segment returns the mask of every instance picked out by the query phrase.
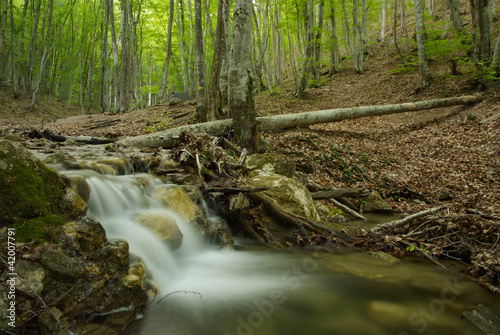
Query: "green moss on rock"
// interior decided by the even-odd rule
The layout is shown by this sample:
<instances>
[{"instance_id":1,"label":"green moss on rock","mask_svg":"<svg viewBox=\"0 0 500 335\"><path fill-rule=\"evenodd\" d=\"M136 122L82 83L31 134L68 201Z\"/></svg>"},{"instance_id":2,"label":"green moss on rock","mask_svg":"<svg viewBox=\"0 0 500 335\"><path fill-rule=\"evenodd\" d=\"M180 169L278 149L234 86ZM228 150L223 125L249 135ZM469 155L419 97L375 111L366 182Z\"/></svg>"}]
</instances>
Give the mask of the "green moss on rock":
<instances>
[{"instance_id":1,"label":"green moss on rock","mask_svg":"<svg viewBox=\"0 0 500 335\"><path fill-rule=\"evenodd\" d=\"M65 193L65 186L57 173L45 165L21 144L4 140L0 140L0 187L0 227L7 226L14 226L18 228L18 239L27 241L31 238L47 238L55 234L53 227L64 223L65 213L61 206Z\"/></svg>"}]
</instances>

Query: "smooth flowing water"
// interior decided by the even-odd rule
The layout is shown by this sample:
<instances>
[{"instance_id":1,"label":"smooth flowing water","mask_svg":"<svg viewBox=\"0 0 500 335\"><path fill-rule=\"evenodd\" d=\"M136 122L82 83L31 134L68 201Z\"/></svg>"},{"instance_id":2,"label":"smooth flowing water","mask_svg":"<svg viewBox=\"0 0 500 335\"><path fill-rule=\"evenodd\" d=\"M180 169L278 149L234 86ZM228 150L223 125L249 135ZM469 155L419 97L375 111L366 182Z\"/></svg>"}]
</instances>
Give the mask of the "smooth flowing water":
<instances>
[{"instance_id":1,"label":"smooth flowing water","mask_svg":"<svg viewBox=\"0 0 500 335\"><path fill-rule=\"evenodd\" d=\"M160 184L149 176L106 176L88 173L87 178L92 189L88 214L98 220L106 229L108 238L123 238L129 242L131 252L143 259L148 268L148 274L161 290L156 301L170 293L180 291L167 297L159 303L153 303L141 319L131 324L123 334L132 335L170 334L179 335L214 335L253 334L266 335L321 334L482 334L467 319L461 320L461 313L474 309L480 302L498 313L500 309L500 299L489 294L476 284L456 273L448 272L429 264L386 260L354 250L342 249L332 252L310 249L301 253L279 252L245 239L236 239L236 252L219 250L200 238L192 227L162 205L153 195L153 190ZM150 231L134 222L132 217L142 211L163 211L175 217L184 237L182 248L172 251Z\"/></svg>"}]
</instances>

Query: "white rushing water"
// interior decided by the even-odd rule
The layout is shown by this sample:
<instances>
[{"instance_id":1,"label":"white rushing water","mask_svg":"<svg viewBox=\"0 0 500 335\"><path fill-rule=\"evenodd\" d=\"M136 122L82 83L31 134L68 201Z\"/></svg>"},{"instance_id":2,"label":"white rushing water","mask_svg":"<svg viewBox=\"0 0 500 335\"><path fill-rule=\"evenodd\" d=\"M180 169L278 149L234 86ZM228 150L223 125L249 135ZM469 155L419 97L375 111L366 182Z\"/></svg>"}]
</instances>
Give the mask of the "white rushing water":
<instances>
[{"instance_id":1,"label":"white rushing water","mask_svg":"<svg viewBox=\"0 0 500 335\"><path fill-rule=\"evenodd\" d=\"M405 262L390 262L350 250L339 250L335 253L317 253L299 254L271 251L264 247L251 244L247 241L234 252L219 250L199 237L195 229L170 210L156 198L154 190L162 184L148 175L124 176L106 176L80 171L71 173L85 174L91 189L88 215L103 224L109 239L118 238L128 240L131 253L143 259L148 269L148 276L160 287L159 299L174 291L192 291L198 294L175 294L148 309L143 319L128 328L123 334L130 335L174 334L179 335L225 335L242 334L246 335L339 334L437 334L482 334L473 326L460 318L462 311L473 309L478 303L499 307L499 299L488 295L475 284L456 274L442 271L430 265ZM183 236L183 245L174 252L154 234L134 221L132 217L143 212L165 213L175 218Z\"/></svg>"}]
</instances>

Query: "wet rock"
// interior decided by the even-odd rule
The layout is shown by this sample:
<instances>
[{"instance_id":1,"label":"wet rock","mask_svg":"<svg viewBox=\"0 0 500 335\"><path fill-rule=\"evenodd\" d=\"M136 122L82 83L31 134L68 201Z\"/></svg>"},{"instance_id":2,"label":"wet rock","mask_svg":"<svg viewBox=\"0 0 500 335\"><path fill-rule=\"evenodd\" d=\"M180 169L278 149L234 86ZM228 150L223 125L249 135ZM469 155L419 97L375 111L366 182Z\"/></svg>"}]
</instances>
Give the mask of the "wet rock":
<instances>
[{"instance_id":1,"label":"wet rock","mask_svg":"<svg viewBox=\"0 0 500 335\"><path fill-rule=\"evenodd\" d=\"M197 204L193 202L193 201L186 191L182 187L174 186L164 186L157 189L156 193L168 206L171 209L180 216L187 221L191 221L195 220L198 211L202 211Z\"/></svg>"},{"instance_id":2,"label":"wet rock","mask_svg":"<svg viewBox=\"0 0 500 335\"><path fill-rule=\"evenodd\" d=\"M377 258L387 262L390 263L397 263L401 261L401 260L387 253L380 251L368 251L367 254L371 255Z\"/></svg>"},{"instance_id":3,"label":"wet rock","mask_svg":"<svg viewBox=\"0 0 500 335\"><path fill-rule=\"evenodd\" d=\"M146 266L141 259L135 259L135 263L131 264L128 270L127 274L124 278L123 283L126 287L130 288L139 287L144 288L144 280L146 277Z\"/></svg>"},{"instance_id":4,"label":"wet rock","mask_svg":"<svg viewBox=\"0 0 500 335\"><path fill-rule=\"evenodd\" d=\"M88 202L88 201L90 197L90 188L85 177L80 175L70 175L72 174L68 175L67 176L70 181L71 188L84 200L82 201Z\"/></svg>"},{"instance_id":5,"label":"wet rock","mask_svg":"<svg viewBox=\"0 0 500 335\"><path fill-rule=\"evenodd\" d=\"M111 166L119 175L124 175L129 174L131 170L131 166L129 162L126 158L122 157L105 157L107 158L102 158L98 159L99 163Z\"/></svg>"},{"instance_id":6,"label":"wet rock","mask_svg":"<svg viewBox=\"0 0 500 335\"><path fill-rule=\"evenodd\" d=\"M15 285L17 290L33 298L40 295L44 288L44 283L46 276L45 270L39 264L30 262L24 260L20 260L16 263L16 267L15 267L18 278L16 278L16 283ZM22 280L18 279L21 278Z\"/></svg>"},{"instance_id":7,"label":"wet rock","mask_svg":"<svg viewBox=\"0 0 500 335\"><path fill-rule=\"evenodd\" d=\"M77 233L76 237L79 243L81 250L87 252L92 252L101 248L106 240L106 233L104 229L100 223L87 217L83 217L76 222Z\"/></svg>"},{"instance_id":8,"label":"wet rock","mask_svg":"<svg viewBox=\"0 0 500 335\"><path fill-rule=\"evenodd\" d=\"M256 154L248 157L245 163L246 167L251 170L261 170L267 173L273 173L285 176L291 178L295 175L295 162L292 161L283 157L271 154Z\"/></svg>"},{"instance_id":9,"label":"wet rock","mask_svg":"<svg viewBox=\"0 0 500 335\"><path fill-rule=\"evenodd\" d=\"M392 213L393 211L391 207L388 204L377 191L373 191L367 196L363 198L362 199L362 211L364 212L387 213Z\"/></svg>"},{"instance_id":10,"label":"wet rock","mask_svg":"<svg viewBox=\"0 0 500 335\"><path fill-rule=\"evenodd\" d=\"M49 274L55 278L64 281L73 281L76 279L84 277L86 273L86 269L81 264L78 260L69 257L63 253L59 251L53 250L47 250L42 254L41 259L43 265L49 270Z\"/></svg>"},{"instance_id":11,"label":"wet rock","mask_svg":"<svg viewBox=\"0 0 500 335\"><path fill-rule=\"evenodd\" d=\"M76 159L75 157L74 157L70 154L66 152L58 152L56 153L48 156L44 159L44 163L52 165L62 165L64 168L74 170L78 170L82 169L82 167Z\"/></svg>"},{"instance_id":12,"label":"wet rock","mask_svg":"<svg viewBox=\"0 0 500 335\"><path fill-rule=\"evenodd\" d=\"M67 188L65 194L63 201L63 205L67 208L74 218L86 215L88 208L87 204L72 188Z\"/></svg>"},{"instance_id":13,"label":"wet rock","mask_svg":"<svg viewBox=\"0 0 500 335\"><path fill-rule=\"evenodd\" d=\"M178 249L182 244L183 236L177 225L176 220L167 214L159 212L157 213L142 213L134 217L134 221L146 227L152 231L161 239L167 242L168 245L173 249Z\"/></svg>"},{"instance_id":14,"label":"wet rock","mask_svg":"<svg viewBox=\"0 0 500 335\"><path fill-rule=\"evenodd\" d=\"M105 258L107 267L115 269L121 269L129 265L129 245L127 241L122 239L116 239L108 242L103 249L102 254L103 258Z\"/></svg>"},{"instance_id":15,"label":"wet rock","mask_svg":"<svg viewBox=\"0 0 500 335\"><path fill-rule=\"evenodd\" d=\"M117 170L111 166L106 164L98 163L94 161L82 161L80 164L83 169L88 169L96 172L101 174L116 175L118 174Z\"/></svg>"},{"instance_id":16,"label":"wet rock","mask_svg":"<svg viewBox=\"0 0 500 335\"><path fill-rule=\"evenodd\" d=\"M69 335L69 329L67 320L64 318L63 314L60 310L55 307L51 307L50 310L46 310L39 315L37 319L41 335Z\"/></svg>"},{"instance_id":17,"label":"wet rock","mask_svg":"<svg viewBox=\"0 0 500 335\"><path fill-rule=\"evenodd\" d=\"M247 183L254 187L268 187L271 189L264 192L266 193L287 211L310 219L316 221L320 221L320 217L317 211L312 198L308 191L299 181L282 175L263 171L256 171Z\"/></svg>"}]
</instances>

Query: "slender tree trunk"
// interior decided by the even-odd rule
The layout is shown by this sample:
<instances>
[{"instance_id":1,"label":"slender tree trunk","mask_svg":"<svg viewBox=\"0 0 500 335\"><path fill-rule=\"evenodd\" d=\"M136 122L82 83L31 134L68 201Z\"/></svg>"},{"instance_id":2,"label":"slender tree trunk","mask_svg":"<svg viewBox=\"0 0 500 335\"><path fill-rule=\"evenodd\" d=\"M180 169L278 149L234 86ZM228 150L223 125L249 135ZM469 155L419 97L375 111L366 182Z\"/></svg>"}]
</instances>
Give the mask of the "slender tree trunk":
<instances>
[{"instance_id":1,"label":"slender tree trunk","mask_svg":"<svg viewBox=\"0 0 500 335\"><path fill-rule=\"evenodd\" d=\"M225 46L225 42L223 8L227 0L219 0L219 5L217 15L217 22L216 33L215 48L210 80L208 88L207 103L207 121L213 121L221 118L222 113L220 84L219 83L220 74L224 55L226 53Z\"/></svg>"},{"instance_id":2,"label":"slender tree trunk","mask_svg":"<svg viewBox=\"0 0 500 335\"><path fill-rule=\"evenodd\" d=\"M167 36L167 40L166 57L164 65L162 79L158 95L158 99L160 103L166 101L167 86L169 70L170 63L172 50L172 29L174 14L174 0L170 0L169 15L169 19Z\"/></svg>"},{"instance_id":3,"label":"slender tree trunk","mask_svg":"<svg viewBox=\"0 0 500 335\"><path fill-rule=\"evenodd\" d=\"M19 98L20 95L18 87L18 76L16 58L15 51L14 36L15 30L14 15L14 11L13 0L10 0L10 12L11 32L10 36L11 48L11 62L12 72L13 94L15 99Z\"/></svg>"},{"instance_id":4,"label":"slender tree trunk","mask_svg":"<svg viewBox=\"0 0 500 335\"><path fill-rule=\"evenodd\" d=\"M427 57L425 45L425 30L423 22L423 15L422 0L415 0L415 14L416 28L417 42L419 65L421 81L421 87L427 87L430 83L430 75L427 61Z\"/></svg>"},{"instance_id":5,"label":"slender tree trunk","mask_svg":"<svg viewBox=\"0 0 500 335\"><path fill-rule=\"evenodd\" d=\"M381 13L380 18L381 16L381 20L380 39L382 43L385 39L386 22L387 10L387 1L389 0L382 0Z\"/></svg>"},{"instance_id":6,"label":"slender tree trunk","mask_svg":"<svg viewBox=\"0 0 500 335\"><path fill-rule=\"evenodd\" d=\"M100 97L100 105L102 113L109 113L109 107L108 102L109 98L108 81L109 80L108 73L108 67L107 63L108 57L108 42L109 20L109 14L106 4L106 8L102 12L103 15L101 27L101 39L102 43L101 48L101 74Z\"/></svg>"},{"instance_id":7,"label":"slender tree trunk","mask_svg":"<svg viewBox=\"0 0 500 335\"><path fill-rule=\"evenodd\" d=\"M180 31L179 45L180 59L182 76L183 88L183 92L189 92L188 80L185 50L186 50L185 35L184 16L183 1L181 0L177 2L177 13L178 31Z\"/></svg>"},{"instance_id":8,"label":"slender tree trunk","mask_svg":"<svg viewBox=\"0 0 500 335\"><path fill-rule=\"evenodd\" d=\"M479 22L479 16L478 1L480 0L469 0L470 2L471 14L472 30L473 42L474 44L473 57L474 60L477 64L480 60L480 49L481 41L480 43Z\"/></svg>"},{"instance_id":9,"label":"slender tree trunk","mask_svg":"<svg viewBox=\"0 0 500 335\"><path fill-rule=\"evenodd\" d=\"M317 6L318 10L317 11L318 13L317 30L314 43L314 63L312 69L313 76L316 86L319 86L320 81L321 67L320 69L321 61L321 43L323 26L324 18L324 13L325 1L321 0Z\"/></svg>"},{"instance_id":10,"label":"slender tree trunk","mask_svg":"<svg viewBox=\"0 0 500 335\"><path fill-rule=\"evenodd\" d=\"M351 43L351 36L349 22L348 14L345 0L342 0L342 6L344 17L345 40L347 46L347 50L349 54L349 55L353 56L353 51Z\"/></svg>"},{"instance_id":11,"label":"slender tree trunk","mask_svg":"<svg viewBox=\"0 0 500 335\"><path fill-rule=\"evenodd\" d=\"M207 117L206 113L205 98L205 79L204 56L203 38L202 23L202 9L201 0L195 0L195 24L196 46L196 67L197 69L198 81L196 99L196 112L198 121L205 121Z\"/></svg>"},{"instance_id":12,"label":"slender tree trunk","mask_svg":"<svg viewBox=\"0 0 500 335\"><path fill-rule=\"evenodd\" d=\"M253 80L251 74L251 65L250 52L252 28L252 2L245 0L235 0L235 6L233 24L233 33L231 53L229 69L229 99L233 116L234 142L243 148L253 152L258 148L258 141L257 130L255 120L255 109L253 91Z\"/></svg>"},{"instance_id":13,"label":"slender tree trunk","mask_svg":"<svg viewBox=\"0 0 500 335\"><path fill-rule=\"evenodd\" d=\"M3 0L2 3L1 13L0 20L0 59L4 58L3 57L5 43L6 37L6 27L8 19L8 9L9 5L8 0ZM3 67L7 66L8 62L6 61L7 62L2 62L2 64L0 70L0 82L3 78L5 69Z\"/></svg>"},{"instance_id":14,"label":"slender tree trunk","mask_svg":"<svg viewBox=\"0 0 500 335\"><path fill-rule=\"evenodd\" d=\"M458 0L447 0L449 1L449 5L450 15L451 21L454 27L458 32L462 32L464 31L464 27L463 22L460 15L460 10Z\"/></svg>"},{"instance_id":15,"label":"slender tree trunk","mask_svg":"<svg viewBox=\"0 0 500 335\"><path fill-rule=\"evenodd\" d=\"M480 37L480 61L486 66L490 64L491 58L491 41L492 39L491 34L492 26L492 0L477 0L478 6L479 15L478 17Z\"/></svg>"},{"instance_id":16,"label":"slender tree trunk","mask_svg":"<svg viewBox=\"0 0 500 335\"><path fill-rule=\"evenodd\" d=\"M112 86L114 91L115 98L114 100L115 102L114 111L118 111L117 104L121 100L120 93L119 84L120 80L119 76L119 52L115 26L114 15L113 0L107 0L107 9L110 20L111 36L112 40L113 62L113 82Z\"/></svg>"},{"instance_id":17,"label":"slender tree trunk","mask_svg":"<svg viewBox=\"0 0 500 335\"><path fill-rule=\"evenodd\" d=\"M494 52L492 57L491 68L495 71L497 75L500 75L500 33L499 36L497 38L495 47Z\"/></svg>"},{"instance_id":18,"label":"slender tree trunk","mask_svg":"<svg viewBox=\"0 0 500 335\"><path fill-rule=\"evenodd\" d=\"M330 0L330 13L331 29L331 33L330 40L331 38L330 47L330 71L329 69L330 76L336 74L340 72L340 52L338 40L337 29L336 24L335 5L334 1Z\"/></svg>"},{"instance_id":19,"label":"slender tree trunk","mask_svg":"<svg viewBox=\"0 0 500 335\"><path fill-rule=\"evenodd\" d=\"M314 0L310 0L304 4L304 23L307 28L306 32L307 38L305 49L305 58L302 65L302 70L300 79L297 87L294 94L297 98L301 99L307 86L311 70L311 64L313 55L313 51L314 45L313 46L314 34L313 28L314 26Z\"/></svg>"},{"instance_id":20,"label":"slender tree trunk","mask_svg":"<svg viewBox=\"0 0 500 335\"><path fill-rule=\"evenodd\" d=\"M406 20L406 15L405 4L405 0L401 0L401 6L400 10L401 20L402 29L405 37L406 45L406 51L407 53L410 49L409 39L409 35Z\"/></svg>"}]
</instances>

